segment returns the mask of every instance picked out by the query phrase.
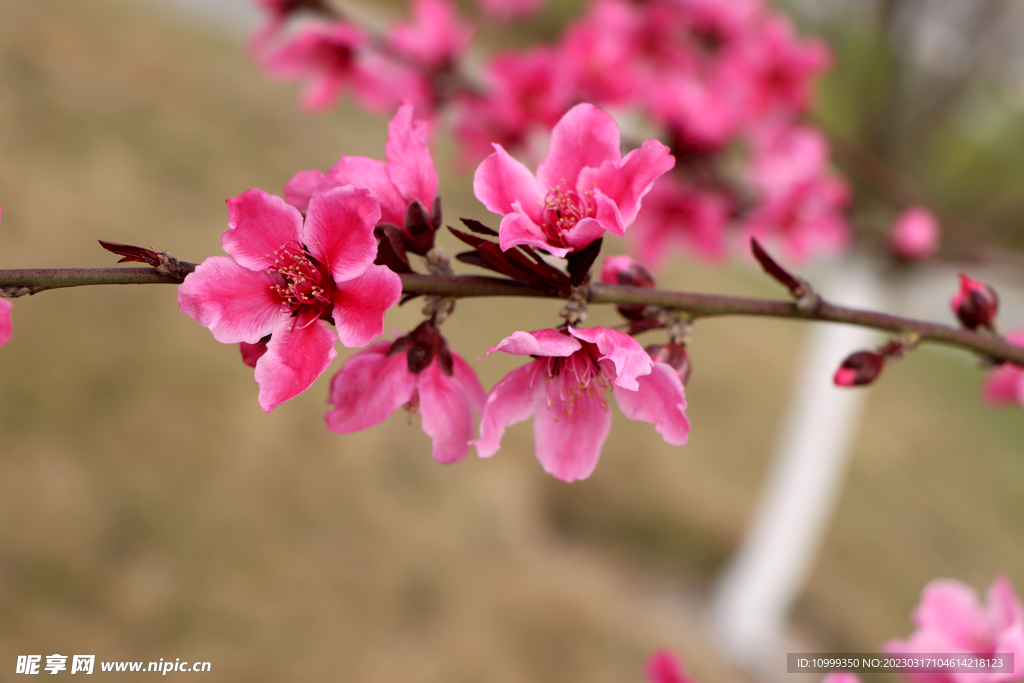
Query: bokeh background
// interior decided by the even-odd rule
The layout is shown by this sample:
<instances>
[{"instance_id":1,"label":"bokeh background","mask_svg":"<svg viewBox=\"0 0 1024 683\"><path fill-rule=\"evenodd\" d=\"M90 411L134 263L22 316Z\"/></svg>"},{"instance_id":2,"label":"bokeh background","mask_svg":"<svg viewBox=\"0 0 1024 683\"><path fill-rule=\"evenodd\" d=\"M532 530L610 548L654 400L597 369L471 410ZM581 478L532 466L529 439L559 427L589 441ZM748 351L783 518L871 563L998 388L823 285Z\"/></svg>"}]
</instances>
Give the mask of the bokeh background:
<instances>
[{"instance_id":1,"label":"bokeh background","mask_svg":"<svg viewBox=\"0 0 1024 683\"><path fill-rule=\"evenodd\" d=\"M96 654L98 660L203 660L213 662L209 681L642 682L644 660L657 646L675 649L701 683L749 680L718 653L705 625L708 592L745 529L770 456L806 329L792 322L729 319L700 322L692 348L695 370L687 390L692 430L689 446L667 447L650 425L631 423L618 414L597 471L589 480L567 485L545 475L533 457L530 425L512 427L498 456L444 467L433 462L417 418L401 411L375 430L343 437L326 433L322 417L330 372L298 398L265 415L256 402L257 386L238 354L178 311L173 286L64 289L15 301L15 338L0 354L0 679L11 678L17 654ZM226 199L254 186L276 193L297 169L330 166L342 154L382 157L386 125L346 104L315 118L298 111L295 89L266 80L244 54L244 31L197 18L174 4L121 0L2 0L0 9L0 268L108 266L115 260L95 243L100 239L151 246L190 261L219 253ZM885 639L910 633L909 613L928 579L946 575L983 588L999 573L1024 590L1024 421L1019 410L990 411L978 399L979 371L965 355L925 347L890 368L871 392L842 493L787 637L806 651L875 651ZM799 21L837 44L837 66L822 88L818 117L836 136L871 150L963 228L951 230L957 244L1020 245L1021 167L1020 100L999 76L981 78L927 123L904 112L928 88L951 84L879 27L879 17L832 1L829 13L797 3ZM551 325L557 302L463 301L444 331L460 354L473 359L512 331ZM678 258L659 284L698 291L777 297L779 289L745 264L713 269ZM437 154L446 217L489 217L471 195L470 176L453 171L451 142L441 135ZM856 210L864 225L881 225L892 202L866 178ZM474 364L488 388L520 361L496 357ZM390 313L386 327L404 333L420 319L417 303ZM925 297L939 317L955 283L952 272ZM576 10L564 3L548 9L543 32ZM997 121L975 136L970 116ZM610 311L594 311L588 323L612 324ZM915 3L868 3L880 12ZM885 125L886 116L907 116L902 128Z\"/></svg>"}]
</instances>

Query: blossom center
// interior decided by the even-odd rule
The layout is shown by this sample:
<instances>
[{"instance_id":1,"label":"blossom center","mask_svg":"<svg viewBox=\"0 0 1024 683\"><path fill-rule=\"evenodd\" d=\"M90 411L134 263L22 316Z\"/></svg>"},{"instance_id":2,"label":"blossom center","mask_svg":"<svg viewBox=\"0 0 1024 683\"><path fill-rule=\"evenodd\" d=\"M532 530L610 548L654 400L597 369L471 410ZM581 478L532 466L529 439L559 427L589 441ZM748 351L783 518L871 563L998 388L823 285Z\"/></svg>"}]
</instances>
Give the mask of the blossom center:
<instances>
[{"instance_id":1,"label":"blossom center","mask_svg":"<svg viewBox=\"0 0 1024 683\"><path fill-rule=\"evenodd\" d=\"M553 357L548 359L547 369L548 379L548 400L549 408L557 407L566 418L570 420L588 415L592 407L591 400L598 399L603 410L607 410L606 392L611 386L611 381L603 372L592 344L581 341L583 348L567 357Z\"/></svg>"},{"instance_id":2,"label":"blossom center","mask_svg":"<svg viewBox=\"0 0 1024 683\"><path fill-rule=\"evenodd\" d=\"M271 289L280 297L283 309L294 315L316 312L314 319L329 308L332 303L330 295L333 285L333 280L322 264L303 250L292 246L278 248L273 254L274 264L268 270L279 275L281 279L281 284L272 285Z\"/></svg>"},{"instance_id":3,"label":"blossom center","mask_svg":"<svg viewBox=\"0 0 1024 683\"><path fill-rule=\"evenodd\" d=\"M563 179L559 185L549 190L543 202L542 209L542 216L543 226L548 236L554 244L564 247L568 246L563 235L575 227L580 220L594 217L596 213L593 190L583 191L573 188L567 188Z\"/></svg>"}]
</instances>

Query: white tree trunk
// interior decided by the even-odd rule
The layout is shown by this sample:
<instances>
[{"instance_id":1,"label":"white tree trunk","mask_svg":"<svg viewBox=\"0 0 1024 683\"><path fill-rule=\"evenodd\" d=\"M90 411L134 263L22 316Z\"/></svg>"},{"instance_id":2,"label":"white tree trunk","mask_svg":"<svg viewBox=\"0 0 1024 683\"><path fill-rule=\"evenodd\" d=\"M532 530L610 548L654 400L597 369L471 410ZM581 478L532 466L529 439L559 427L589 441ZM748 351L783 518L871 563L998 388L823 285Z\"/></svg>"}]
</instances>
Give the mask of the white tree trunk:
<instances>
[{"instance_id":1,"label":"white tree trunk","mask_svg":"<svg viewBox=\"0 0 1024 683\"><path fill-rule=\"evenodd\" d=\"M725 652L738 662L755 670L777 669L778 655L783 652L788 614L813 561L840 490L845 466L868 390L864 388L837 388L831 378L843 359L850 353L878 345L879 333L854 326L814 323L807 338L798 371L795 392L785 416L772 465L744 541L720 577L711 607L712 626ZM818 278L821 292L831 301L854 307L882 308L883 295L877 276L867 263L859 261L834 268L826 278Z\"/></svg>"}]
</instances>

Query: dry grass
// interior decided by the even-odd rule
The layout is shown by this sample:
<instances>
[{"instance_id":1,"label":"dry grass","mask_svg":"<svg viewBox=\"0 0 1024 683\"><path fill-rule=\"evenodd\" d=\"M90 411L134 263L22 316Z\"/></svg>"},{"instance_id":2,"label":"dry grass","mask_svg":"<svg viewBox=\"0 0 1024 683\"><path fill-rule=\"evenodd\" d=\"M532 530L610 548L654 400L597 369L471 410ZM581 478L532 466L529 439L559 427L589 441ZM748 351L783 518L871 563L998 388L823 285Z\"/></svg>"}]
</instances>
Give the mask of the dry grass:
<instances>
[{"instance_id":1,"label":"dry grass","mask_svg":"<svg viewBox=\"0 0 1024 683\"><path fill-rule=\"evenodd\" d=\"M658 645L675 648L702 682L740 681L742 676L719 660L702 629L699 606L714 574L741 534L763 473L800 338L799 327L780 322L718 321L701 324L693 350L697 366L689 391L692 443L681 450L665 446L649 425L632 425L619 414L595 477L569 487L545 476L533 459L530 428L512 428L498 457L443 467L430 461L427 438L401 414L367 433L338 438L322 428L326 379L268 416L258 408L252 375L230 348L177 312L173 288L158 286L53 292L15 302L15 340L0 352L0 664L8 672L17 654L94 653L101 659L212 660L211 681L641 681L643 660ZM4 207L0 266L110 265L95 238L153 246L190 260L218 253L227 198L255 185L275 192L296 169L330 165L340 154L381 155L385 125L345 107L320 118L297 112L292 90L263 80L237 47L117 0L39 0L0 5L0 199ZM927 578L949 574L981 586L1002 571L1024 589L1024 444L1019 413L986 412L975 399L976 372L945 356L924 351L893 369L874 393L835 522L797 613L797 626L814 648L872 650L884 639L908 631L907 612ZM514 329L538 327L553 319L554 303L465 301L446 330L456 348L471 358ZM753 273L687 267L665 282L692 289L774 293ZM442 174L447 216L485 215L469 194L467 177ZM486 386L516 364L512 358L476 363ZM418 318L415 307L393 313L388 327L408 330Z\"/></svg>"}]
</instances>

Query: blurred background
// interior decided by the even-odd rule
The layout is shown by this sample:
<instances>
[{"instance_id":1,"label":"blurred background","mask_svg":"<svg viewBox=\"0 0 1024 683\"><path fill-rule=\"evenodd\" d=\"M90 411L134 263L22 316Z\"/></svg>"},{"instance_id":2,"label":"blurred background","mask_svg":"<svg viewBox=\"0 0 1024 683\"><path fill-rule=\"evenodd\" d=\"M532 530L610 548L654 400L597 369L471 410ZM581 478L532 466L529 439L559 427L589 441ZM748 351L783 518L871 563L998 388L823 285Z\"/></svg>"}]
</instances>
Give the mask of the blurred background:
<instances>
[{"instance_id":1,"label":"blurred background","mask_svg":"<svg viewBox=\"0 0 1024 683\"><path fill-rule=\"evenodd\" d=\"M714 582L744 534L770 462L806 329L789 321L724 319L700 322L691 350L695 369L687 390L692 429L689 446L667 447L651 426L618 415L593 477L569 486L546 475L535 460L530 425L512 427L494 459L435 464L417 418L400 411L382 426L349 437L327 434L322 417L330 374L268 416L258 407L251 368L178 310L173 286L64 289L14 301L14 340L0 351L0 669L12 674L18 654L95 654L98 660L204 660L213 663L209 681L643 681L643 661L658 646L674 649L701 683L750 680L718 651L706 625ZM387 124L345 103L325 115L308 116L296 105L296 89L267 81L245 55L244 40L257 19L240 2L215 12L213 3L129 0L5 0L0 6L0 268L113 266L97 239L154 247L193 262L218 253L227 215L224 200L255 186L277 193L297 169L329 167L341 154L382 157ZM951 576L982 589L1001 573L1024 591L1024 426L1020 410L988 410L977 395L981 373L966 354L924 347L890 367L870 392L835 509L786 633L793 650L867 652L912 630L909 615L928 579ZM793 2L789 7L803 30L829 39L837 62L819 91L818 122L833 135L838 166L857 186L854 216L867 232L884 230L902 194L937 209L956 256L999 262L982 270L1012 305L1021 272L1008 248L1023 247L1024 55L1020 6L1012 2ZM560 306L552 301L463 301L444 331L459 354L474 359L512 331L549 325ZM663 288L776 297L780 288L746 265L713 268L677 259L658 282ZM446 217L491 218L472 196L470 176L453 171L453 148L442 134L436 154ZM951 321L944 305L956 287L955 266L886 276L926 283L906 296L917 314ZM510 356L473 363L487 388L520 362ZM385 327L403 334L420 320L418 303L390 313ZM549 35L579 7L566 3L549 6L539 30ZM611 311L592 310L590 324L614 324Z\"/></svg>"}]
</instances>

